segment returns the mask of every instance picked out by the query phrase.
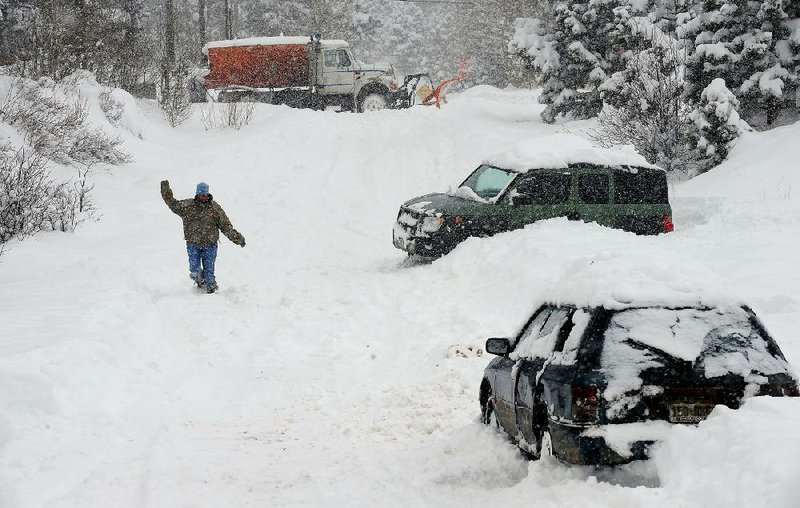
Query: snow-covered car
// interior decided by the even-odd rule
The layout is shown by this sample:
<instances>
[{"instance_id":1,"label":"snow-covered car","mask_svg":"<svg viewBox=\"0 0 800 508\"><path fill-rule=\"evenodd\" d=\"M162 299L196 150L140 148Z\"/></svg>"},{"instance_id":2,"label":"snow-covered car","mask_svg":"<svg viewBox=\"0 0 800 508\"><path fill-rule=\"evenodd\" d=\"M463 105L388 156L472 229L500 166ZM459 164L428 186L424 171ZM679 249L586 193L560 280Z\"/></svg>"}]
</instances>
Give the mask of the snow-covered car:
<instances>
[{"instance_id":1,"label":"snow-covered car","mask_svg":"<svg viewBox=\"0 0 800 508\"><path fill-rule=\"evenodd\" d=\"M637 154L593 147L576 135L558 135L534 140L488 159L470 174L453 192L428 194L408 201L401 206L393 231L393 245L411 255L438 257L446 254L468 237L483 237L520 228L537 221L560 217L590 222L639 234L653 235L673 231L673 226L666 174L663 170L648 163Z\"/></svg>"},{"instance_id":2,"label":"snow-covered car","mask_svg":"<svg viewBox=\"0 0 800 508\"><path fill-rule=\"evenodd\" d=\"M754 396L799 397L797 379L774 340L750 308L744 305L710 307L703 305L669 307L616 302L612 307L571 305L559 298L560 304L546 304L537 309L513 339L495 338L486 341L486 351L499 356L486 366L479 397L483 423L501 428L534 459L548 453L569 464L616 464L647 458L649 446L666 438L674 425L695 424L707 418L717 404L737 409L745 398Z\"/></svg>"}]
</instances>

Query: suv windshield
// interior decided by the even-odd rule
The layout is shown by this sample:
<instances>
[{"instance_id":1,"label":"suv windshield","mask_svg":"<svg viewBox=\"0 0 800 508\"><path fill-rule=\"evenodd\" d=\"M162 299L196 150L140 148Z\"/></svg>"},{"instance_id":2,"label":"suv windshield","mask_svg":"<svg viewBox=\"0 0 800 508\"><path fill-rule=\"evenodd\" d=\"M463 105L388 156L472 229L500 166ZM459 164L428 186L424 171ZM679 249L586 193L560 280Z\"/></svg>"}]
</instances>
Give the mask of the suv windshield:
<instances>
[{"instance_id":1,"label":"suv windshield","mask_svg":"<svg viewBox=\"0 0 800 508\"><path fill-rule=\"evenodd\" d=\"M475 171L461 184L461 188L466 188L470 190L478 197L484 200L491 200L497 198L501 192L505 189L518 173L501 169L487 165L482 165Z\"/></svg>"}]
</instances>

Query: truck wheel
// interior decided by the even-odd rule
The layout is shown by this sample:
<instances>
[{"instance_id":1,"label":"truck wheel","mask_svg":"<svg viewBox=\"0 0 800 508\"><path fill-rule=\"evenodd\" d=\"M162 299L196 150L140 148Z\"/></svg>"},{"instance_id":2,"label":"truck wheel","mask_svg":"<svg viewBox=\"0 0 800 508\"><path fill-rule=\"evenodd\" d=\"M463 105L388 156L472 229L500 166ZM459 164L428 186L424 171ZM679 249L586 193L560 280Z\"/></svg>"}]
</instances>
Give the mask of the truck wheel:
<instances>
[{"instance_id":1,"label":"truck wheel","mask_svg":"<svg viewBox=\"0 0 800 508\"><path fill-rule=\"evenodd\" d=\"M361 99L359 107L360 112L375 111L383 110L387 108L388 104L386 97L384 95L377 93L371 93L366 95Z\"/></svg>"}]
</instances>

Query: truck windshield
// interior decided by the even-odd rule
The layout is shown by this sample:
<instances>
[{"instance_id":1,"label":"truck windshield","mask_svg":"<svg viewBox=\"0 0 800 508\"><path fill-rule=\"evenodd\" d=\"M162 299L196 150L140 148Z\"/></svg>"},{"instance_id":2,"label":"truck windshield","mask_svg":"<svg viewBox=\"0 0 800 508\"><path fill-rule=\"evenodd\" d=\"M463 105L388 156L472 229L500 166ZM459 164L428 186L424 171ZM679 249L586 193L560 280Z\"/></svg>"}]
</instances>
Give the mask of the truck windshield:
<instances>
[{"instance_id":1,"label":"truck windshield","mask_svg":"<svg viewBox=\"0 0 800 508\"><path fill-rule=\"evenodd\" d=\"M518 173L501 169L487 165L482 165L469 176L460 186L465 187L473 191L476 195L482 199L489 200L496 198L509 184Z\"/></svg>"}]
</instances>

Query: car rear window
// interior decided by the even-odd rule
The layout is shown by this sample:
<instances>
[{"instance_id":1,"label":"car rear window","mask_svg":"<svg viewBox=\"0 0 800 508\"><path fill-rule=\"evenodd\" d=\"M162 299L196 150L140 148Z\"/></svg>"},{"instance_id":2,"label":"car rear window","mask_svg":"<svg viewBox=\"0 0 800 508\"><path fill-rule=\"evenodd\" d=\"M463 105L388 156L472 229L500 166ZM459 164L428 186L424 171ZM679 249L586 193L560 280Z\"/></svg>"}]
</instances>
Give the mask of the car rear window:
<instances>
[{"instance_id":1,"label":"car rear window","mask_svg":"<svg viewBox=\"0 0 800 508\"><path fill-rule=\"evenodd\" d=\"M614 195L616 204L668 204L668 187L665 172L651 169L635 169L630 172L618 170L614 171L615 188Z\"/></svg>"},{"instance_id":2,"label":"car rear window","mask_svg":"<svg viewBox=\"0 0 800 508\"><path fill-rule=\"evenodd\" d=\"M609 380L609 392L606 396L620 395L626 391L638 388L641 384L639 376L644 369L661 367L676 361L689 362L707 378L713 378L731 374L742 376L746 381L772 374L789 373L789 368L773 341L762 334L750 315L744 309L736 308L724 311L713 309L681 309L644 308L620 311L613 315L605 332L601 364Z\"/></svg>"}]
</instances>

